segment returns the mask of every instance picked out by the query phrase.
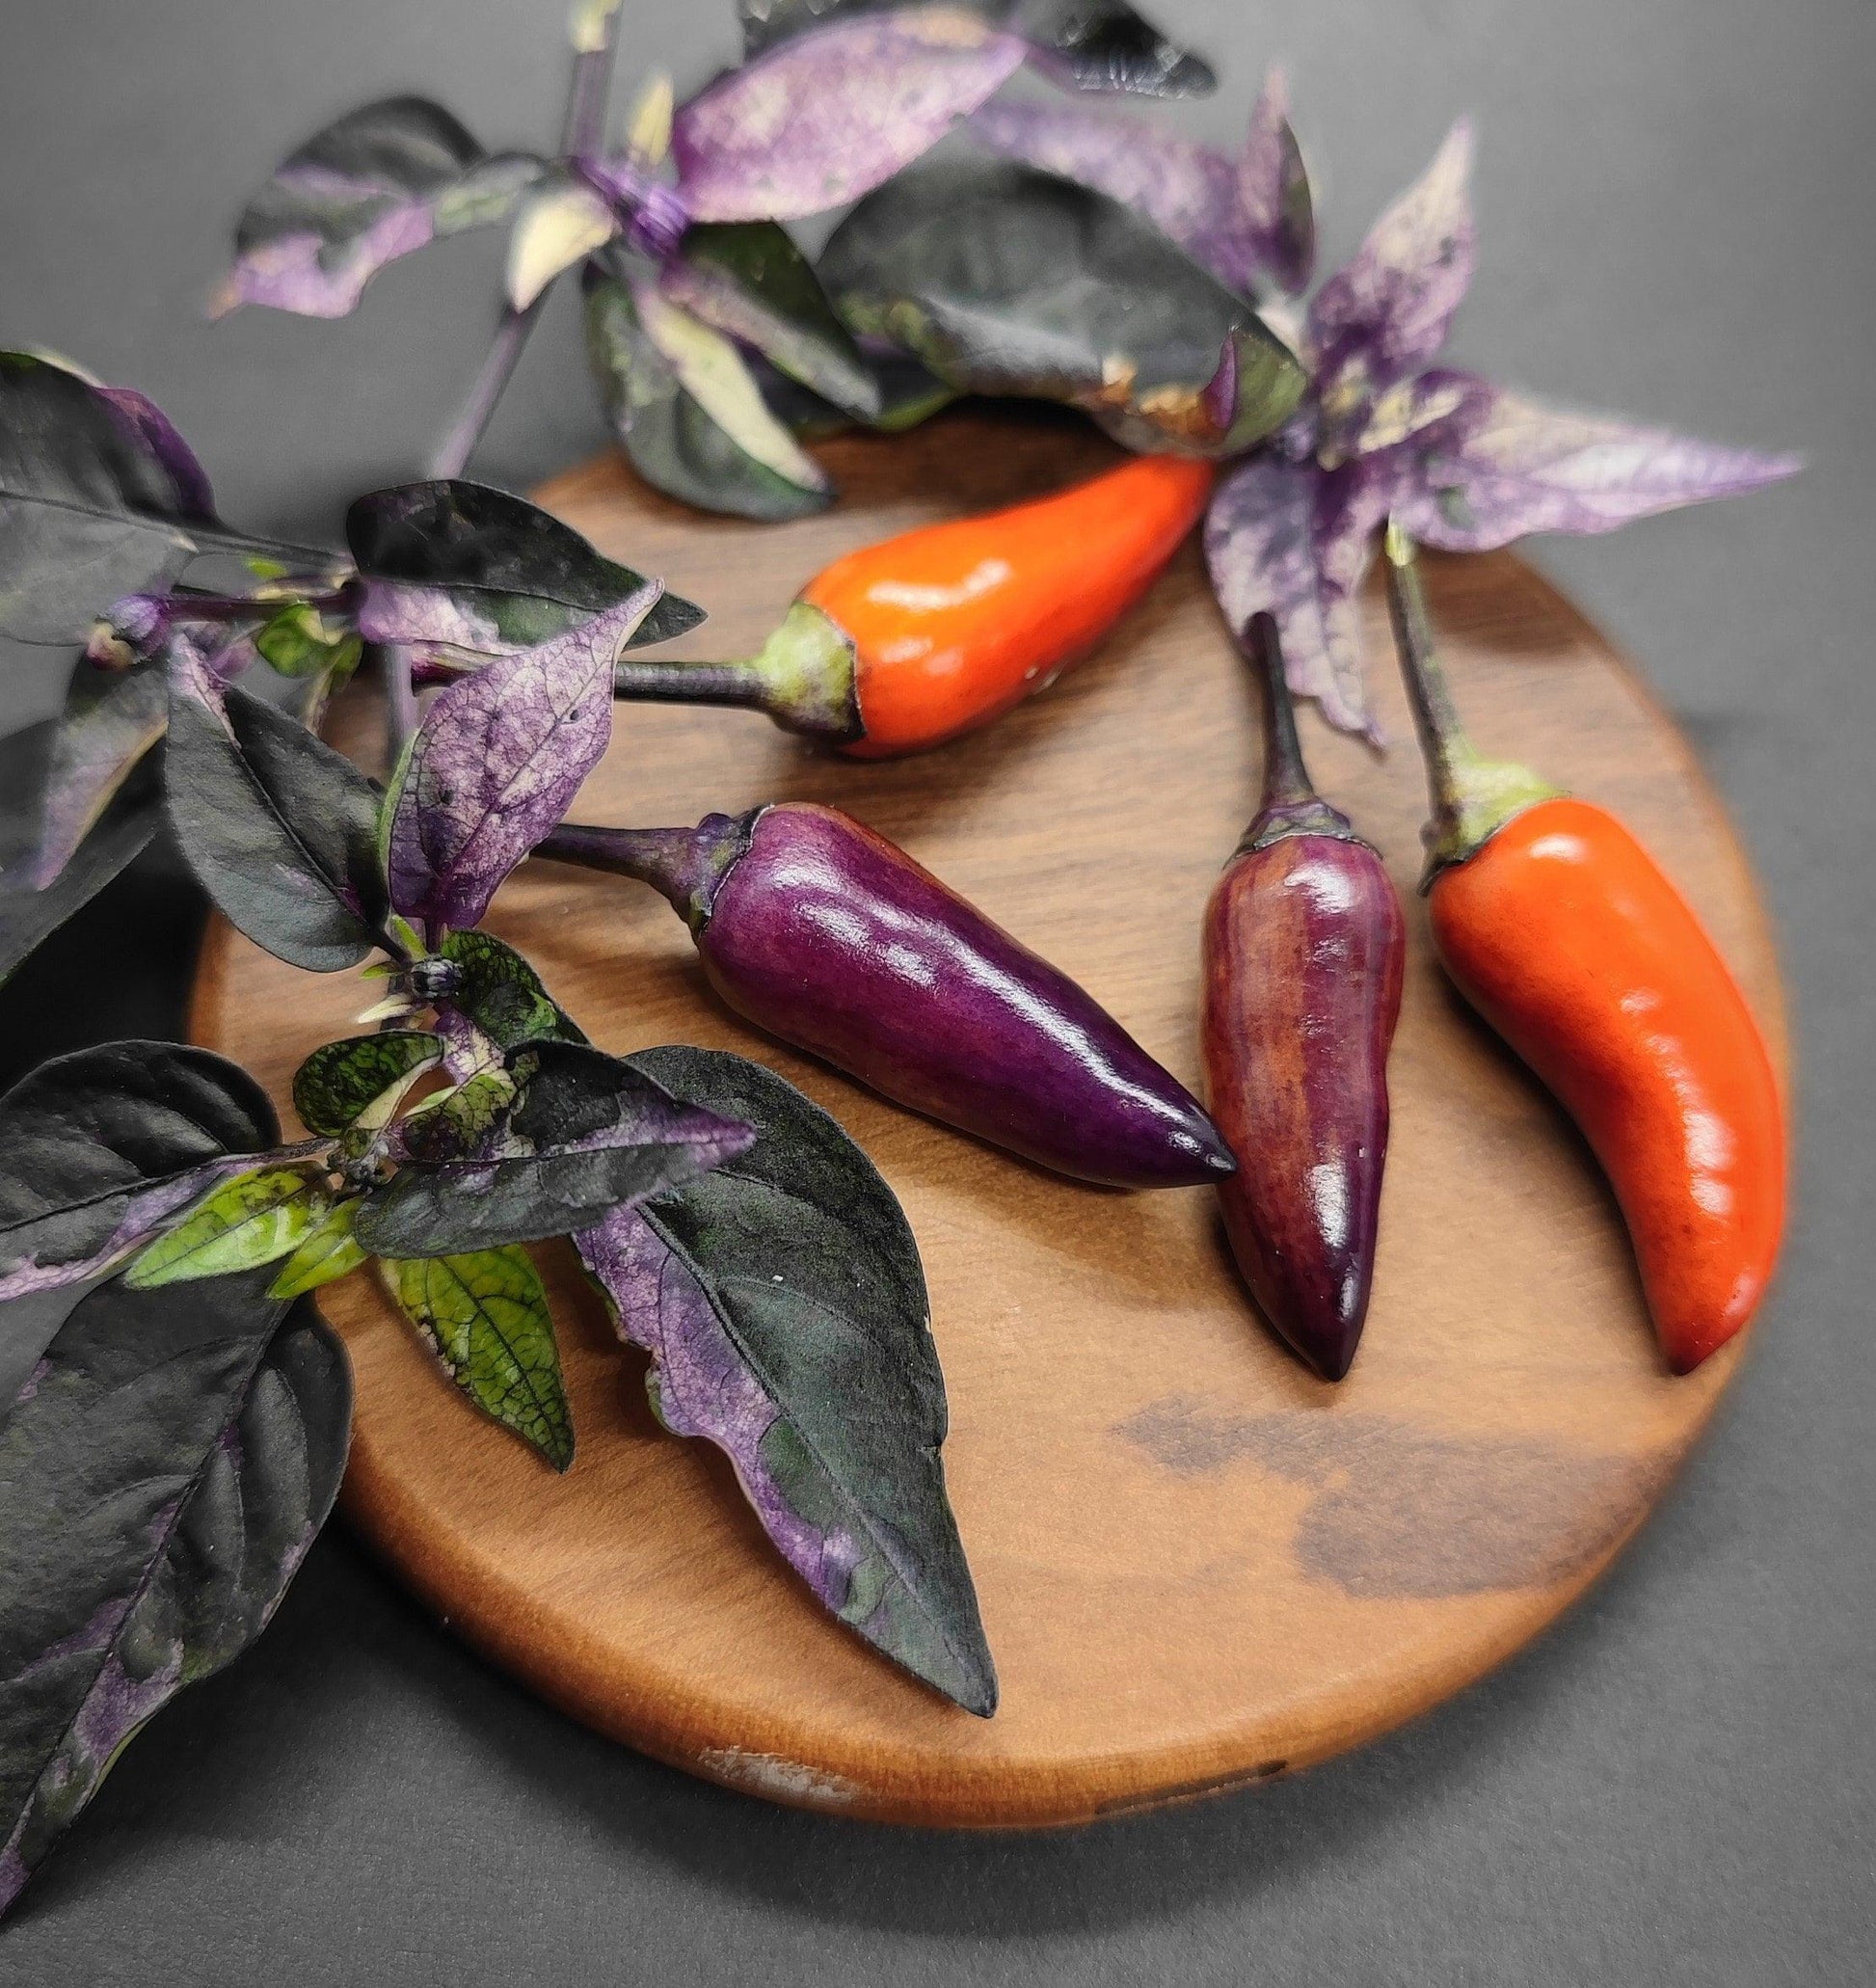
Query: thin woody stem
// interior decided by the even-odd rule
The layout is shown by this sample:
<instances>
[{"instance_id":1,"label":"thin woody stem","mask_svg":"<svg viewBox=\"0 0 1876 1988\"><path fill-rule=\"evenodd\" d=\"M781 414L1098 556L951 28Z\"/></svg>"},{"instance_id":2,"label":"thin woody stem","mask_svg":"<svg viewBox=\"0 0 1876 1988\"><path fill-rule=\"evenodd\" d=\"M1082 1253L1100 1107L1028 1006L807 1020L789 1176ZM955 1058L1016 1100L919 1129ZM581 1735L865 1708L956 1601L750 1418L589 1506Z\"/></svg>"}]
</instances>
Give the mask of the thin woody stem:
<instances>
[{"instance_id":1,"label":"thin woody stem","mask_svg":"<svg viewBox=\"0 0 1876 1988\"><path fill-rule=\"evenodd\" d=\"M626 658L614 664L613 695L621 700L675 702L764 709L769 699L769 689L751 662L711 662ZM442 684L473 672L481 665L428 653L413 661L412 674L417 684Z\"/></svg>"},{"instance_id":2,"label":"thin woody stem","mask_svg":"<svg viewBox=\"0 0 1876 1988\"><path fill-rule=\"evenodd\" d=\"M540 316L548 293L544 290L525 309L505 309L482 366L447 433L431 458L430 474L438 479L460 477L477 447ZM563 122L562 148L565 155L578 157L594 151L603 135L604 112L616 58L618 13L616 8L603 20L602 45L575 55Z\"/></svg>"}]
</instances>

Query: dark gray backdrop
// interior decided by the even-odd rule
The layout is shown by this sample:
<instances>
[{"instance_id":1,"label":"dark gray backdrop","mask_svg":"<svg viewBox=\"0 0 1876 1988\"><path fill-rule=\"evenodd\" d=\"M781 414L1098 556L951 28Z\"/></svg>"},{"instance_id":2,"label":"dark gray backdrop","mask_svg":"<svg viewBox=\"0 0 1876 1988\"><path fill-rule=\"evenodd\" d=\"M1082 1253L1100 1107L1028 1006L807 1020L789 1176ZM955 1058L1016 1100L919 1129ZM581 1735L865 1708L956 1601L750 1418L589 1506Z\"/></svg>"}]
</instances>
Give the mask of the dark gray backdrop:
<instances>
[{"instance_id":1,"label":"dark gray backdrop","mask_svg":"<svg viewBox=\"0 0 1876 1988\"><path fill-rule=\"evenodd\" d=\"M325 1539L257 1651L168 1711L131 1752L0 1938L0 1979L23 1983L335 1984L926 1982L1807 1983L1870 1980L1874 1772L1869 1188L1872 665L1872 214L1876 8L1863 0L1158 0L1158 13L1218 57L1222 93L1179 114L1195 132L1235 140L1266 57L1286 57L1339 257L1464 107L1481 118L1483 266L1456 355L1533 389L1812 458L1797 486L1536 554L1645 665L1726 792L1767 886L1797 1004L1802 1094L1795 1231L1752 1359L1693 1465L1621 1565L1562 1626L1487 1683L1390 1740L1296 1782L1174 1814L1056 1838L943 1839L803 1817L701 1786L594 1738L519 1692L435 1627L336 1531ZM444 245L380 280L354 320L323 326L253 311L212 328L199 318L237 202L291 141L354 100L405 85L433 90L490 141L547 141L558 117L563 0L0 0L0 340L47 344L155 395L199 445L235 519L329 532L343 495L414 472L480 354L500 246L491 237ZM7 1066L98 1032L175 1031L182 951L156 936L161 881L141 880L7 995L0 1017ZM547 325L478 468L520 485L601 445L568 311ZM658 57L691 80L733 52L728 0L627 0L627 75ZM13 725L48 708L45 659L10 657L1 716Z\"/></svg>"}]
</instances>

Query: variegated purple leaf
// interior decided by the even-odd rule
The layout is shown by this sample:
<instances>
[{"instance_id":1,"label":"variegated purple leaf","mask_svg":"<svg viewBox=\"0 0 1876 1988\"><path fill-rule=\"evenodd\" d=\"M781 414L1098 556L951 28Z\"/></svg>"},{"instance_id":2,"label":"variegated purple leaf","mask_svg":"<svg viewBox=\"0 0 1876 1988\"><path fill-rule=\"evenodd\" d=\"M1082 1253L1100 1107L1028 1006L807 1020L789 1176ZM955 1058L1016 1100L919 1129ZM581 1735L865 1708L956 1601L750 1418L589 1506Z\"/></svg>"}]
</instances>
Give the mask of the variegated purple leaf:
<instances>
[{"instance_id":1,"label":"variegated purple leaf","mask_svg":"<svg viewBox=\"0 0 1876 1988\"><path fill-rule=\"evenodd\" d=\"M1272 281L1292 291L1305 282L1314 250L1308 182L1287 119L1280 74L1273 70L1257 104L1247 146L1239 158L1138 120L1050 101L998 100L979 108L971 121L971 132L990 149L1100 191L1141 213L1223 282L1241 292Z\"/></svg>"},{"instance_id":2,"label":"variegated purple leaf","mask_svg":"<svg viewBox=\"0 0 1876 1988\"><path fill-rule=\"evenodd\" d=\"M137 1292L118 1281L89 1295L68 1316L0 1426L0 1485L7 1487L8 1523L0 1526L0 1912L93 1795L123 1746L180 1689L216 1672L247 1647L266 1625L330 1510L346 1459L351 1402L348 1365L341 1346L306 1301L291 1309L264 1294L265 1273Z\"/></svg>"},{"instance_id":3,"label":"variegated purple leaf","mask_svg":"<svg viewBox=\"0 0 1876 1988\"><path fill-rule=\"evenodd\" d=\"M702 221L780 220L810 215L856 200L915 160L993 94L1024 60L1025 43L958 10L936 7L841 20L787 42L713 83L676 113L672 138L681 196L692 217Z\"/></svg>"},{"instance_id":4,"label":"variegated purple leaf","mask_svg":"<svg viewBox=\"0 0 1876 1988\"><path fill-rule=\"evenodd\" d=\"M1298 294L1307 285L1314 267L1316 237L1313 196L1305 162L1289 118L1287 80L1281 68L1272 67L1253 109L1249 133L1237 161L1237 201L1244 232L1255 257L1253 275L1268 276L1286 293Z\"/></svg>"},{"instance_id":5,"label":"variegated purple leaf","mask_svg":"<svg viewBox=\"0 0 1876 1988\"><path fill-rule=\"evenodd\" d=\"M712 1441L727 1454L764 1531L820 1601L870 1643L966 1708L987 1716L996 1706L997 1682L939 1464L947 1413L916 1244L890 1189L837 1123L771 1071L724 1052L662 1047L627 1060L680 1097L756 1126L757 1142L737 1159L635 1210L619 1210L573 1238L590 1273L607 1296L622 1335L654 1355L647 1387L666 1428Z\"/></svg>"},{"instance_id":6,"label":"variegated purple leaf","mask_svg":"<svg viewBox=\"0 0 1876 1988\"><path fill-rule=\"evenodd\" d=\"M239 1068L205 1051L135 1040L85 1050L40 1064L0 1098L0 1301L69 1285L109 1270L218 1179L255 1165L252 1155L271 1145L279 1130L265 1096Z\"/></svg>"},{"instance_id":7,"label":"variegated purple leaf","mask_svg":"<svg viewBox=\"0 0 1876 1988\"><path fill-rule=\"evenodd\" d=\"M215 503L208 477L197 456L166 415L147 396L134 389L101 386L97 391L131 425L145 448L162 464L175 491L177 515L212 524L216 522Z\"/></svg>"},{"instance_id":8,"label":"variegated purple leaf","mask_svg":"<svg viewBox=\"0 0 1876 1988\"><path fill-rule=\"evenodd\" d=\"M1437 353L1473 276L1476 235L1468 187L1474 145L1468 121L1457 121L1425 174L1383 213L1351 261L1324 283L1309 308L1309 344L1326 420L1336 423L1357 415L1366 397L1430 363Z\"/></svg>"},{"instance_id":9,"label":"variegated purple leaf","mask_svg":"<svg viewBox=\"0 0 1876 1988\"><path fill-rule=\"evenodd\" d=\"M33 888L43 890L58 877L141 759L161 738L167 724L168 689L163 668L150 662L124 672L103 671L82 660L75 668L64 712L54 733L48 764L40 841L32 873Z\"/></svg>"},{"instance_id":10,"label":"variegated purple leaf","mask_svg":"<svg viewBox=\"0 0 1876 1988\"><path fill-rule=\"evenodd\" d=\"M1029 43L1032 62L1060 86L1092 92L1125 91L1159 98L1204 95L1216 88L1217 77L1204 58L1171 40L1125 0L951 0L987 22L1017 35ZM746 58L753 58L793 37L835 20L902 9L906 0L738 0Z\"/></svg>"},{"instance_id":11,"label":"variegated purple leaf","mask_svg":"<svg viewBox=\"0 0 1876 1988\"><path fill-rule=\"evenodd\" d=\"M1326 718L1339 729L1378 739L1362 675L1356 593L1373 553L1374 533L1386 517L1406 465L1405 454L1389 454L1327 470L1311 460L1294 464L1273 454L1249 456L1220 484L1208 516L1204 545L1215 592L1234 635L1242 640L1252 615L1269 611L1278 623L1289 685L1296 695L1315 698Z\"/></svg>"},{"instance_id":12,"label":"variegated purple leaf","mask_svg":"<svg viewBox=\"0 0 1876 1988\"><path fill-rule=\"evenodd\" d=\"M576 1041L544 1038L475 1071L438 1103L423 1106L400 1122L397 1154L404 1163L390 1181L369 1193L357 1220L356 1235L362 1246L383 1255L405 1256L472 1249L568 1234L601 1219L612 1209L679 1188L747 1150L755 1136L747 1124L679 1100L630 1062Z\"/></svg>"},{"instance_id":13,"label":"variegated purple leaf","mask_svg":"<svg viewBox=\"0 0 1876 1988\"><path fill-rule=\"evenodd\" d=\"M1748 493L1797 472L1802 458L1725 447L1604 416L1550 410L1479 382L1463 420L1441 428L1420 457L1417 473L1398 508L1404 528L1428 545L1454 551L1487 551L1539 530L1592 534L1613 530L1633 520L1700 501Z\"/></svg>"},{"instance_id":14,"label":"variegated purple leaf","mask_svg":"<svg viewBox=\"0 0 1876 1988\"><path fill-rule=\"evenodd\" d=\"M539 158L522 154L490 155L448 111L425 99L406 95L365 105L324 128L286 159L243 214L237 228L235 264L211 303L216 315L249 303L332 318L349 313L377 269L439 237L503 220L548 168Z\"/></svg>"},{"instance_id":15,"label":"variegated purple leaf","mask_svg":"<svg viewBox=\"0 0 1876 1988\"><path fill-rule=\"evenodd\" d=\"M611 737L613 666L661 592L661 583L651 579L616 606L547 643L504 657L449 685L437 699L414 739L389 796L388 873L392 908L439 937L444 930L475 926L505 876L560 819Z\"/></svg>"}]
</instances>

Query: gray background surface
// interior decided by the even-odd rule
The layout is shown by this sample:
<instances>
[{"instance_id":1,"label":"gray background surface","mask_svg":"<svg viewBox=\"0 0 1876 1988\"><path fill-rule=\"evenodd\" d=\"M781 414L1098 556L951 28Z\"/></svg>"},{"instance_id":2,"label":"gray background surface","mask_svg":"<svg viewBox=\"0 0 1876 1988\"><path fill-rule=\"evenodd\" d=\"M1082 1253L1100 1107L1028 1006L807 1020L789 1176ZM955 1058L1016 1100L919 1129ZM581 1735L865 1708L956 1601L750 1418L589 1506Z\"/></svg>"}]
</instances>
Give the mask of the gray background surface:
<instances>
[{"instance_id":1,"label":"gray background surface","mask_svg":"<svg viewBox=\"0 0 1876 1988\"><path fill-rule=\"evenodd\" d=\"M1055 1838L947 1839L803 1817L701 1786L586 1735L464 1652L335 1530L251 1656L180 1701L138 1742L0 1937L0 1980L24 1983L862 1982L1865 1983L1875 1971L1876 1719L1875 1445L1869 1279L1870 955L1876 553L1867 495L1875 448L1871 0L1159 0L1160 14L1219 59L1220 96L1176 114L1195 132L1235 141L1265 59L1286 57L1338 258L1464 107L1480 114L1483 265L1455 356L1533 389L1746 443L1809 450L1809 473L1772 495L1534 551L1644 666L1702 749L1767 884L1796 1001L1802 1085L1795 1232L1753 1357L1689 1471L1616 1572L1555 1631L1487 1682L1382 1744L1294 1782L1182 1813ZM548 141L562 89L561 0L0 0L0 340L50 345L158 397L199 447L236 520L330 533L345 495L414 472L481 353L500 246L492 236L445 244L381 279L352 320L324 326L254 311L210 328L199 316L237 204L290 142L359 98L415 85L443 97L490 143ZM147 883L12 989L0 1017L9 1065L89 1034L176 1030L181 951L150 937ZM540 337L477 470L519 486L602 444L569 311ZM659 57L691 81L734 51L727 0L627 0L627 76ZM47 660L10 657L0 717L16 724L49 707Z\"/></svg>"}]
</instances>

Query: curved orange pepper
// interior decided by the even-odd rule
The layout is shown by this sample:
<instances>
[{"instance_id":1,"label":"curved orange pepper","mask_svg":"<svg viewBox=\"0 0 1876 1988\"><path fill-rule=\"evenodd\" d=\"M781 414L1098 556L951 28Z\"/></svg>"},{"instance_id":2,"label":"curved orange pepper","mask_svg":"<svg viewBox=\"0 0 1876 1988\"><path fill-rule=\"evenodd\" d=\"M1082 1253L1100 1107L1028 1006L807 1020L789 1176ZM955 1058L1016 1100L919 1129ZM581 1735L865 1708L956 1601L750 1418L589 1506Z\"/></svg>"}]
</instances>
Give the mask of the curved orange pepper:
<instances>
[{"instance_id":1,"label":"curved orange pepper","mask_svg":"<svg viewBox=\"0 0 1876 1988\"><path fill-rule=\"evenodd\" d=\"M1433 931L1443 963L1468 1000L1547 1085L1581 1128L1613 1185L1629 1228L1646 1295L1664 1352L1676 1371L1687 1372L1739 1330L1755 1310L1770 1279L1784 1222L1786 1142L1779 1086L1760 1031L1736 982L1690 906L1634 836L1611 814L1578 798L1544 799L1513 815L1472 853L1436 873L1428 897Z\"/></svg>"},{"instance_id":2,"label":"curved orange pepper","mask_svg":"<svg viewBox=\"0 0 1876 1988\"><path fill-rule=\"evenodd\" d=\"M838 559L809 583L798 598L822 611L852 641L861 736L842 748L856 757L880 757L932 746L996 718L1089 651L1160 573L1205 507L1217 470L1206 461L1164 455L1138 458L1062 492L1001 511L915 530Z\"/></svg>"}]
</instances>

